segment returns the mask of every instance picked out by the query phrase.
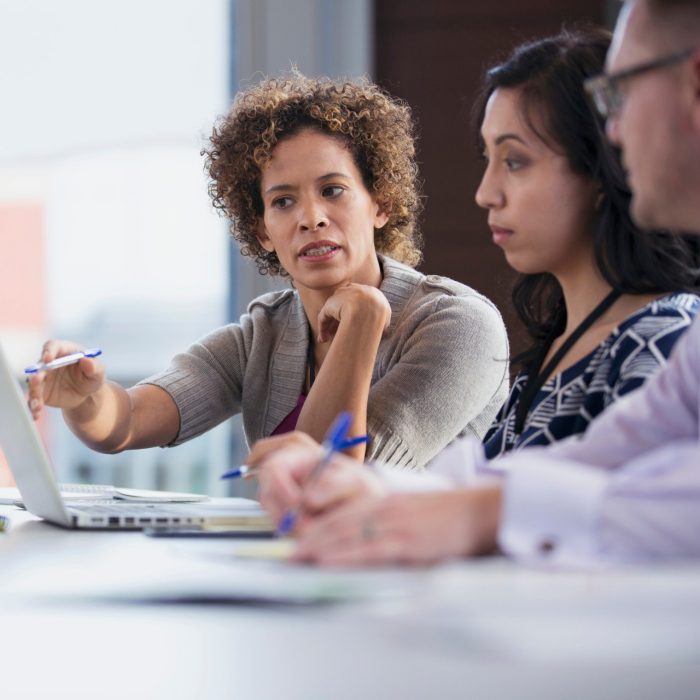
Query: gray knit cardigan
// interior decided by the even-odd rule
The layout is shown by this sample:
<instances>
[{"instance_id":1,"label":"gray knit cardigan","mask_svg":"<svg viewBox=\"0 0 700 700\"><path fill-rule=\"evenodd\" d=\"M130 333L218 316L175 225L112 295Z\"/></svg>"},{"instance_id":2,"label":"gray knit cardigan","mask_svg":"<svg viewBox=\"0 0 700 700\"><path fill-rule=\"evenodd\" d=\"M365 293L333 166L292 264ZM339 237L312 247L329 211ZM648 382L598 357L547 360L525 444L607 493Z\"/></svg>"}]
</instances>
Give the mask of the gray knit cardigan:
<instances>
[{"instance_id":1,"label":"gray knit cardigan","mask_svg":"<svg viewBox=\"0 0 700 700\"><path fill-rule=\"evenodd\" d=\"M378 347L368 402L368 431L371 437L367 458L408 469L421 468L457 436L468 434L482 438L508 393L508 341L500 314L489 300L468 287L447 278L424 275L389 258L380 256L383 273L381 288L392 308L391 322ZM220 327L174 358L169 368L141 382L160 386L172 396L180 413L180 430L172 445L180 444L206 431L241 411L245 435L249 444L269 435L295 406L304 386L309 326L298 293L291 289L265 294L252 301L239 323Z\"/></svg>"}]
</instances>

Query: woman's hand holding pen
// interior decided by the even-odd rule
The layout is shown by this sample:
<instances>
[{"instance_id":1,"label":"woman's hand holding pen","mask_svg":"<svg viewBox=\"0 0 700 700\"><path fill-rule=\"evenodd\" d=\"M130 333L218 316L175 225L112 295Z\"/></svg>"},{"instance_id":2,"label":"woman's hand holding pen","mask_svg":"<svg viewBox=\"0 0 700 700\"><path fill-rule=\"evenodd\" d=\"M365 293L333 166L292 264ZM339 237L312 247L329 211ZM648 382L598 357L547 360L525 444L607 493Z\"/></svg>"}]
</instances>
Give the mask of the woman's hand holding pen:
<instances>
[{"instance_id":1,"label":"woman's hand holding pen","mask_svg":"<svg viewBox=\"0 0 700 700\"><path fill-rule=\"evenodd\" d=\"M179 413L174 401L168 393L159 387L151 385L138 385L128 390L117 383L106 380L103 363L93 358L102 353L99 349L84 350L72 342L50 340L44 345L39 364L24 369L29 376L29 407L35 419L39 416L44 405L61 408L67 425L76 436L92 449L105 453L115 453L125 449L145 448L168 444L174 440L179 428Z\"/></svg>"},{"instance_id":2,"label":"woman's hand holding pen","mask_svg":"<svg viewBox=\"0 0 700 700\"><path fill-rule=\"evenodd\" d=\"M38 418L44 405L48 405L70 410L80 405L103 386L105 378L104 365L98 360L85 357L78 361L59 369L38 372L28 376L29 395L27 400L34 419ZM47 364L59 358L79 352L83 349L73 342L49 340L44 344L40 358L42 363Z\"/></svg>"},{"instance_id":3,"label":"woman's hand holding pen","mask_svg":"<svg viewBox=\"0 0 700 700\"><path fill-rule=\"evenodd\" d=\"M477 488L413 493L387 493L385 484L374 472L356 461L339 454L333 455L328 467L314 480L308 480L319 459L320 447L306 436L298 434L294 437L281 436L275 445L265 445L265 455L258 456L262 484L260 498L264 506L277 521L291 508L301 507L301 515L294 533L300 538L292 559L332 566L357 566L371 564L426 564L452 557L472 556L492 552L495 548L501 509L502 491L500 485L486 484Z\"/></svg>"},{"instance_id":4,"label":"woman's hand holding pen","mask_svg":"<svg viewBox=\"0 0 700 700\"><path fill-rule=\"evenodd\" d=\"M321 446L304 433L295 432L257 442L249 458L258 466L257 473L260 484L258 497L264 507L276 521L291 509L301 506L302 514L298 525L301 531L307 520L349 498L382 493L383 486L380 480L362 464L341 454L334 454L328 466L314 481L309 482L309 476L315 468L321 454Z\"/></svg>"},{"instance_id":5,"label":"woman's hand holding pen","mask_svg":"<svg viewBox=\"0 0 700 700\"><path fill-rule=\"evenodd\" d=\"M301 497L301 489L305 478L317 462L321 453L321 446L308 435L299 431L294 431L261 440L255 443L244 461L245 465L253 465L254 469L252 474L258 478L259 485L257 497L276 522L292 507L298 503ZM297 453L305 457L297 462L294 457Z\"/></svg>"},{"instance_id":6,"label":"woman's hand holding pen","mask_svg":"<svg viewBox=\"0 0 700 700\"><path fill-rule=\"evenodd\" d=\"M337 289L333 295L327 299L318 316L318 333L317 342L323 343L332 340L342 320L360 318L366 323L371 322L378 324L383 332L388 327L391 320L391 308L386 298L378 288L362 284L352 283Z\"/></svg>"}]
</instances>

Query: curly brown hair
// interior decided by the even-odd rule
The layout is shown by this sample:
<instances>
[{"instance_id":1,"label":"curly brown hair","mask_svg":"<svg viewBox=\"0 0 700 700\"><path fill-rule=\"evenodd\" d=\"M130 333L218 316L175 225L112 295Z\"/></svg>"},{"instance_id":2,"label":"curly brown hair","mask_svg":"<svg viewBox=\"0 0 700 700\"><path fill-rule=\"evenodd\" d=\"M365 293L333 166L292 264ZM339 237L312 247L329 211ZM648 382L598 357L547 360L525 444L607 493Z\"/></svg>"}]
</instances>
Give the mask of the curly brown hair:
<instances>
[{"instance_id":1,"label":"curly brown hair","mask_svg":"<svg viewBox=\"0 0 700 700\"><path fill-rule=\"evenodd\" d=\"M264 208L260 188L262 170L280 141L306 128L311 128L341 139L351 153L367 188L388 218L386 226L375 230L376 250L411 266L417 265L421 259L421 239L415 225L421 207L415 158L414 125L409 106L384 92L376 85L365 79L339 81L326 78L308 78L295 71L286 76L266 80L237 94L230 113L220 119L214 127L209 147L202 150L211 179L209 190L215 208L231 220L230 231L241 247L242 254L253 257L261 274L286 275L275 253L263 250L256 236Z\"/></svg>"}]
</instances>

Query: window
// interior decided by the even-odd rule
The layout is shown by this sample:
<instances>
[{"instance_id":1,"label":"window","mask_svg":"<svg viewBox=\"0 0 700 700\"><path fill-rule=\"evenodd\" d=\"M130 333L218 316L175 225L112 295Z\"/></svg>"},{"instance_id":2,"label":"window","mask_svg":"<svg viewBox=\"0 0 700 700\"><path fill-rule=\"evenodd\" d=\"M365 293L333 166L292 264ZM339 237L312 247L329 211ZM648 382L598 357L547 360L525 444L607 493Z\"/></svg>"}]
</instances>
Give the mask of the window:
<instances>
[{"instance_id":1,"label":"window","mask_svg":"<svg viewBox=\"0 0 700 700\"><path fill-rule=\"evenodd\" d=\"M211 208L200 150L216 117L228 103L229 8L227 0L173 2L161 0L95 3L90 0L65 0L60 3L3 0L0 4L0 60L6 68L0 76L4 127L0 135L0 251L3 273L0 277L0 337L17 370L34 361L45 337L59 337L102 348L109 377L127 386L165 366L174 354L225 321L228 241L224 223ZM227 464L231 428L226 425L177 450L148 450L113 456L98 455L82 445L68 431L54 411L44 429L60 480L103 482L216 493L219 474L209 474L207 463Z\"/></svg>"}]
</instances>

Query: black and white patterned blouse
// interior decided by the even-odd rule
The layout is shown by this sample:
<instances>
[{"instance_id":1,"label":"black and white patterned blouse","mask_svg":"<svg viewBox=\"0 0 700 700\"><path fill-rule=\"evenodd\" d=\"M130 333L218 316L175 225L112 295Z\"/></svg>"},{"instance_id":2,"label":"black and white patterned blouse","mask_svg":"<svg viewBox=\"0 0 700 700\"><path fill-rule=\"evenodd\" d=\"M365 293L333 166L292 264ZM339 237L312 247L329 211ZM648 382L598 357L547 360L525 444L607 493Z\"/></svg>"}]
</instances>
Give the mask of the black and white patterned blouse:
<instances>
[{"instance_id":1,"label":"black and white patterned blouse","mask_svg":"<svg viewBox=\"0 0 700 700\"><path fill-rule=\"evenodd\" d=\"M514 382L509 397L484 438L486 458L491 459L507 451L535 445L545 445L585 431L592 420L618 398L641 386L645 380L665 363L678 339L687 330L700 307L700 298L694 294L677 293L653 301L626 319L593 351L562 372L550 378L534 397L521 434L516 437L514 430L518 401L527 380L527 373L520 373Z\"/></svg>"}]
</instances>

